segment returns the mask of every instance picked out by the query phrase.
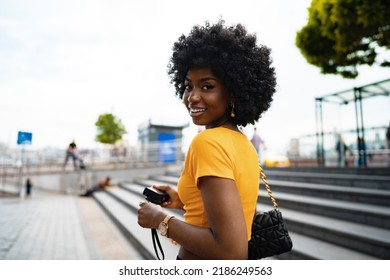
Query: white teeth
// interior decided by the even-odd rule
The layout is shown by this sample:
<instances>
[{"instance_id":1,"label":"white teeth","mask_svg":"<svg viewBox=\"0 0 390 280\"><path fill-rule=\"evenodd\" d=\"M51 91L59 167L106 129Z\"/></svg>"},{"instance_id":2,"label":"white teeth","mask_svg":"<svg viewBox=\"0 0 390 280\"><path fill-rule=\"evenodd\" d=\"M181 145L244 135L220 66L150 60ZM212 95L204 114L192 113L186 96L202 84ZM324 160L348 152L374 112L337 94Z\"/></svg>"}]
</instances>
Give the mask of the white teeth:
<instances>
[{"instance_id":1,"label":"white teeth","mask_svg":"<svg viewBox=\"0 0 390 280\"><path fill-rule=\"evenodd\" d=\"M190 112L193 113L203 112L207 110L205 109L190 109Z\"/></svg>"}]
</instances>

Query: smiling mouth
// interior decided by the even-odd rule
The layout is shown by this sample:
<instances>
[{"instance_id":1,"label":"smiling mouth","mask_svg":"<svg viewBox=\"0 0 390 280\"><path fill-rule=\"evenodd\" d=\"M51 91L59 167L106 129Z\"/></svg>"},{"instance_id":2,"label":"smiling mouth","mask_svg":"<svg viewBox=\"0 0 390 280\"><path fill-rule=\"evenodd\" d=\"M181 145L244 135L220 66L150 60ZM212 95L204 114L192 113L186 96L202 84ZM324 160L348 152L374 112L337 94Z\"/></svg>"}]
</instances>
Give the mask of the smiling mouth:
<instances>
[{"instance_id":1,"label":"smiling mouth","mask_svg":"<svg viewBox=\"0 0 390 280\"><path fill-rule=\"evenodd\" d=\"M201 109L189 108L189 112L191 116L199 115L208 110L206 109Z\"/></svg>"},{"instance_id":2,"label":"smiling mouth","mask_svg":"<svg viewBox=\"0 0 390 280\"><path fill-rule=\"evenodd\" d=\"M195 113L202 112L206 111L208 109L190 109L192 108L189 109L191 113Z\"/></svg>"}]
</instances>

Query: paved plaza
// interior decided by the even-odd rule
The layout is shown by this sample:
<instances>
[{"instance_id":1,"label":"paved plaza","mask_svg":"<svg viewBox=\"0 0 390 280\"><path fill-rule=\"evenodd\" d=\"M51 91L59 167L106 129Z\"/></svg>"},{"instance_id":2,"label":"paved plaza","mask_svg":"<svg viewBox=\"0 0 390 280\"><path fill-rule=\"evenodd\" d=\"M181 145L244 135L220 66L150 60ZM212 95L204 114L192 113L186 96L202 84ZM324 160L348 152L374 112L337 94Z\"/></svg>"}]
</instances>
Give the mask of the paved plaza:
<instances>
[{"instance_id":1,"label":"paved plaza","mask_svg":"<svg viewBox=\"0 0 390 280\"><path fill-rule=\"evenodd\" d=\"M65 195L34 190L32 198L0 197L0 259L7 260L100 260L109 259L113 260L140 259L138 253L125 242L124 238L105 215L92 198L86 198L73 195Z\"/></svg>"}]
</instances>

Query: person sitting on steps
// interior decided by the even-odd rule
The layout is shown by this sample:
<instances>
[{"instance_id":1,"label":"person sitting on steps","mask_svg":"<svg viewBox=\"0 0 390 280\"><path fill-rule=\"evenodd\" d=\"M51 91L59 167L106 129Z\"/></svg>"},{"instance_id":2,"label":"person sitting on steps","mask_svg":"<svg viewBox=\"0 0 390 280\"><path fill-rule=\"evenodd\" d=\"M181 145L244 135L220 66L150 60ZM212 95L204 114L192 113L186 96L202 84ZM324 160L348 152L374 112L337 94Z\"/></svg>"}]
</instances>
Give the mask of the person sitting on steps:
<instances>
[{"instance_id":1,"label":"person sitting on steps","mask_svg":"<svg viewBox=\"0 0 390 280\"><path fill-rule=\"evenodd\" d=\"M85 197L89 197L96 191L103 190L105 187L112 186L111 182L111 178L110 177L106 177L106 178L101 179L95 184L88 189L87 189L85 193L80 195L81 196Z\"/></svg>"}]
</instances>

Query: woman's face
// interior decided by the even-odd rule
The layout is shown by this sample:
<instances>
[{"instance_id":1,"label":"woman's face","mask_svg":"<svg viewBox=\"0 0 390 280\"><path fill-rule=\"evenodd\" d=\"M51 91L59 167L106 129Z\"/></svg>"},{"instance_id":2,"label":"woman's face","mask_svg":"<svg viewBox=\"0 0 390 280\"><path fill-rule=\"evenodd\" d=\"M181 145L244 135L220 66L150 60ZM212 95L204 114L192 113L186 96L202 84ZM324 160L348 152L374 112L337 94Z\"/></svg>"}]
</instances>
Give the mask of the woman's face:
<instances>
[{"instance_id":1,"label":"woman's face","mask_svg":"<svg viewBox=\"0 0 390 280\"><path fill-rule=\"evenodd\" d=\"M183 101L192 119L194 124L204 126L207 128L211 128L219 126L225 123L230 119L231 103L231 95L227 92L222 83L212 72L210 68L193 68L188 71L185 82L185 89L183 97Z\"/></svg>"}]
</instances>

